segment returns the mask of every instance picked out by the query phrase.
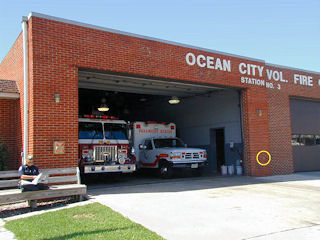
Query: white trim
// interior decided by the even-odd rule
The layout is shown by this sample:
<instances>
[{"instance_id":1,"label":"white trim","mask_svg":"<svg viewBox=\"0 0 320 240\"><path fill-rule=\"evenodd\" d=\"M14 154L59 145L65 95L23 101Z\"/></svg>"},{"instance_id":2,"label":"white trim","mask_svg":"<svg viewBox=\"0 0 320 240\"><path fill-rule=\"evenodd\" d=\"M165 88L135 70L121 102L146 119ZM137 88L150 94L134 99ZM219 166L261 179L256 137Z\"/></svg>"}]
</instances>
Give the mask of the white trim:
<instances>
[{"instance_id":1,"label":"white trim","mask_svg":"<svg viewBox=\"0 0 320 240\"><path fill-rule=\"evenodd\" d=\"M28 153L28 135L29 131L28 126L29 118L29 107L28 109L29 103L29 99L28 94L29 96L29 91L28 80L29 82L28 73L29 69L28 66L29 62L28 55L28 26L27 21L25 17L23 17L22 19L22 23L23 43L23 70L24 76L23 74L24 84L24 103L23 116L24 120L23 127L23 164L27 163L26 162L27 157Z\"/></svg>"},{"instance_id":2,"label":"white trim","mask_svg":"<svg viewBox=\"0 0 320 240\"><path fill-rule=\"evenodd\" d=\"M65 23L69 24L88 28L118 34L124 35L137 38L153 41L159 42L163 43L192 49L199 50L216 54L220 54L226 56L234 57L242 59L245 59L253 61L265 63L265 61L260 59L252 58L239 55L222 52L205 48L198 47L191 45L179 43L173 41L169 41L156 38L127 32L98 26L70 20L62 18L47 15L39 13L33 12L31 12L28 16L29 21L31 17L36 17L54 21Z\"/></svg>"},{"instance_id":3,"label":"white trim","mask_svg":"<svg viewBox=\"0 0 320 240\"><path fill-rule=\"evenodd\" d=\"M18 93L4 93L0 92L0 99L18 99L20 98L20 94Z\"/></svg>"}]
</instances>

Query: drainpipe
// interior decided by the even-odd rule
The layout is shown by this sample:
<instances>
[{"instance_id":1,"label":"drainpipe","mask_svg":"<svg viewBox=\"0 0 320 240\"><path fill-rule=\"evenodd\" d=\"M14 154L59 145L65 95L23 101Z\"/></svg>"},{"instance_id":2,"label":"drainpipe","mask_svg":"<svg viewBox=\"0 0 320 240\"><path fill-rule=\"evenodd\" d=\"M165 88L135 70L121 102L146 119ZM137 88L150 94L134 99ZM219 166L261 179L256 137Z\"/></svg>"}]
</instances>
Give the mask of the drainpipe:
<instances>
[{"instance_id":1,"label":"drainpipe","mask_svg":"<svg viewBox=\"0 0 320 240\"><path fill-rule=\"evenodd\" d=\"M23 130L24 128L23 147L23 165L24 163L25 165L28 152L28 115L29 111L28 106L28 59L28 28L27 24L28 18L26 17L22 17L22 22L23 42L23 59L24 79L24 123Z\"/></svg>"}]
</instances>

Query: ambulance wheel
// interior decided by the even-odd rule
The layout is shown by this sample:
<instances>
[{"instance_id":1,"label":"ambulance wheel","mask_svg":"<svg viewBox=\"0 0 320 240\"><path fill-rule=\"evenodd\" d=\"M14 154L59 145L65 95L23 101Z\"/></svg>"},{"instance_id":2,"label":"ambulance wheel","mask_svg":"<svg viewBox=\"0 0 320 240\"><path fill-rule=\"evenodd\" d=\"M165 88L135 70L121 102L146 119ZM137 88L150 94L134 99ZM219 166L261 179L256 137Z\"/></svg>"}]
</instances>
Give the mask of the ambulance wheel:
<instances>
[{"instance_id":1,"label":"ambulance wheel","mask_svg":"<svg viewBox=\"0 0 320 240\"><path fill-rule=\"evenodd\" d=\"M169 163L165 162L162 162L159 166L159 174L161 178L165 178L166 179L171 178L173 174L173 170Z\"/></svg>"}]
</instances>

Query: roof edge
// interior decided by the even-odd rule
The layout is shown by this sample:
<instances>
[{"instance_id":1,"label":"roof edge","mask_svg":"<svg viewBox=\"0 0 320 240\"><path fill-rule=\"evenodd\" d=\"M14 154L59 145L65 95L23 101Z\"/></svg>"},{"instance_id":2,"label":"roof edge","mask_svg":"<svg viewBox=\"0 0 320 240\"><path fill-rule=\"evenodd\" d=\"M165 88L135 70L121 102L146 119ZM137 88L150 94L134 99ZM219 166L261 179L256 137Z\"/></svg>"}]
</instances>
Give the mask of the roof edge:
<instances>
[{"instance_id":1,"label":"roof edge","mask_svg":"<svg viewBox=\"0 0 320 240\"><path fill-rule=\"evenodd\" d=\"M18 99L20 98L20 94L18 93L10 93L0 92L0 99Z\"/></svg>"},{"instance_id":2,"label":"roof edge","mask_svg":"<svg viewBox=\"0 0 320 240\"><path fill-rule=\"evenodd\" d=\"M291 67L286 66L282 65L275 64L269 63L265 63L267 67L268 66L282 68L294 70L300 71L313 74L320 75L320 72L317 72L309 70L302 69Z\"/></svg>"},{"instance_id":3,"label":"roof edge","mask_svg":"<svg viewBox=\"0 0 320 240\"><path fill-rule=\"evenodd\" d=\"M36 17L54 21L65 23L69 24L88 28L107 32L124 35L137 38L168 44L192 49L199 50L212 53L217 54L244 59L259 62L265 63L265 61L261 59L252 58L244 56L233 54L223 52L205 48L198 47L191 45L161 39L132 33L127 32L99 26L94 25L66 19L64 18L56 17L48 15L35 12L31 12L28 16L28 20L32 17Z\"/></svg>"}]
</instances>

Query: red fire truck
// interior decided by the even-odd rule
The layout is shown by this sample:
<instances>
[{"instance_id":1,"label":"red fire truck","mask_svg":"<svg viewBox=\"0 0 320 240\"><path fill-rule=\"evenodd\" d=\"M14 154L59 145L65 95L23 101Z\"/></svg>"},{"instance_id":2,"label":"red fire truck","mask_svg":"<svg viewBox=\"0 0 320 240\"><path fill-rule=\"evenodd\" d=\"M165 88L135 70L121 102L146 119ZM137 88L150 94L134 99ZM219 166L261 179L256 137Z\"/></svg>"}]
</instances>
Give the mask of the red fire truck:
<instances>
[{"instance_id":1,"label":"red fire truck","mask_svg":"<svg viewBox=\"0 0 320 240\"><path fill-rule=\"evenodd\" d=\"M85 115L79 118L79 166L82 174L115 172L120 172L124 173L133 172L136 170L135 159L130 157L128 134L128 125L126 121L118 119L114 117L108 116Z\"/></svg>"}]
</instances>

